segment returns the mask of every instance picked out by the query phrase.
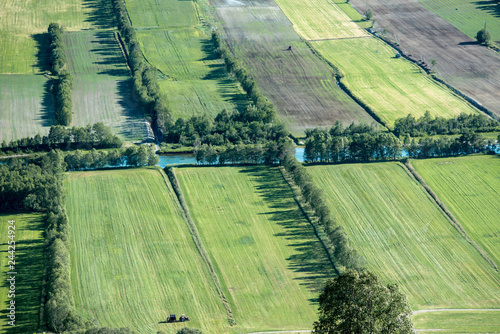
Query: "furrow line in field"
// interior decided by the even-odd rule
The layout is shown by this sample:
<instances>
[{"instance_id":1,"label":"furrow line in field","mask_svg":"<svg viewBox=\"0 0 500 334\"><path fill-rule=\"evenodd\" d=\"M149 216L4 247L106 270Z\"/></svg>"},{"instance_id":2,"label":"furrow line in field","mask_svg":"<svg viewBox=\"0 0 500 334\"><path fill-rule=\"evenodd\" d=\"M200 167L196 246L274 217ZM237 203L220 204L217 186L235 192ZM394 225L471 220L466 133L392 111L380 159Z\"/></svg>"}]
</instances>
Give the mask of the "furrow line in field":
<instances>
[{"instance_id":1,"label":"furrow line in field","mask_svg":"<svg viewBox=\"0 0 500 334\"><path fill-rule=\"evenodd\" d=\"M442 202L434 191L427 184L414 168L408 159L404 164L400 164L404 170L422 186L427 193L430 198L439 208L447 219L463 238L473 246L483 258L495 271L499 271L497 266L493 260L489 256L469 235L460 223L449 210L446 205Z\"/></svg>"},{"instance_id":2,"label":"furrow line in field","mask_svg":"<svg viewBox=\"0 0 500 334\"><path fill-rule=\"evenodd\" d=\"M196 225L192 219L178 180L172 167L166 170L166 176L164 172L158 169L168 187L169 181L175 193L182 211L182 215L187 224L195 245L202 259L208 267L211 277L216 287L217 292L226 311L228 319L228 323L233 327L236 323L228 301L222 289L222 287L212 262L205 247L204 246L198 231Z\"/></svg>"}]
</instances>

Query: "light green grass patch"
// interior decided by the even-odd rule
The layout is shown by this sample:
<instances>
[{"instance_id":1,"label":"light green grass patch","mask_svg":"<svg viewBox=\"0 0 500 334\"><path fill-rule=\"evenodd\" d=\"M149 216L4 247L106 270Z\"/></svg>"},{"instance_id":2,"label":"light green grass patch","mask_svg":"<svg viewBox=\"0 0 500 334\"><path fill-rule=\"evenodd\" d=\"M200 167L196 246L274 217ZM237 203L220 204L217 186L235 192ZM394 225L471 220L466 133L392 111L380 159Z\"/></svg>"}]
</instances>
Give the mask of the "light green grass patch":
<instances>
[{"instance_id":1,"label":"light green grass patch","mask_svg":"<svg viewBox=\"0 0 500 334\"><path fill-rule=\"evenodd\" d=\"M414 328L419 330L418 333L426 333L424 329L440 329L439 333L500 333L500 310L496 311L453 311L437 312L421 313L413 316Z\"/></svg>"},{"instance_id":2,"label":"light green grass patch","mask_svg":"<svg viewBox=\"0 0 500 334\"><path fill-rule=\"evenodd\" d=\"M469 243L455 230L417 182L410 177L398 163L376 163L372 164L352 164L329 166L316 166L307 168L316 184L325 192L328 205L337 224L344 227L355 248L366 261L367 268L381 275L386 282L397 283L407 295L413 309L452 308L487 308L500 306L500 279L498 275Z\"/></svg>"},{"instance_id":3,"label":"light green grass patch","mask_svg":"<svg viewBox=\"0 0 500 334\"><path fill-rule=\"evenodd\" d=\"M142 140L148 136L150 129L144 118L142 110L133 100L131 96L132 84L130 73L123 54L113 32L109 31L84 31L80 32L69 32L64 34L64 40L66 44L69 70L73 77L72 105L73 115L72 125L84 126L98 122L102 122L111 127L116 134L126 140Z\"/></svg>"},{"instance_id":4,"label":"light green grass patch","mask_svg":"<svg viewBox=\"0 0 500 334\"><path fill-rule=\"evenodd\" d=\"M69 173L67 183L67 208L72 234L72 280L78 314L86 318L95 318L100 326L129 327L141 333L155 334L159 331L173 333L186 325L161 323L171 313L178 316L183 312L191 318L190 327L200 328L207 333L223 333L228 325L224 310L208 273L197 252L171 187L167 186L159 170L153 168L93 172Z\"/></svg>"},{"instance_id":5,"label":"light green grass patch","mask_svg":"<svg viewBox=\"0 0 500 334\"><path fill-rule=\"evenodd\" d=\"M437 14L470 37L475 39L476 33L484 27L484 21L487 21L487 30L490 32L492 41L500 42L500 8L496 2L492 0L479 1L459 0L418 0L429 9Z\"/></svg>"},{"instance_id":6,"label":"light green grass patch","mask_svg":"<svg viewBox=\"0 0 500 334\"><path fill-rule=\"evenodd\" d=\"M343 12L337 4L329 0L276 0L276 2L294 25L294 28L300 36L307 40L327 39L353 37L365 36L369 35L351 20L348 15Z\"/></svg>"},{"instance_id":7,"label":"light green grass patch","mask_svg":"<svg viewBox=\"0 0 500 334\"><path fill-rule=\"evenodd\" d=\"M499 223L500 215L500 158L496 156L481 156L416 160L412 161L412 165L450 210L474 241L478 243L496 263L500 268L500 227Z\"/></svg>"},{"instance_id":8,"label":"light green grass patch","mask_svg":"<svg viewBox=\"0 0 500 334\"><path fill-rule=\"evenodd\" d=\"M42 75L0 75L0 141L6 140L7 143L11 141L26 137L31 137L37 134L44 135L48 133L50 126L54 124L53 115L53 107L52 96L49 92L50 81Z\"/></svg>"},{"instance_id":9,"label":"light green grass patch","mask_svg":"<svg viewBox=\"0 0 500 334\"><path fill-rule=\"evenodd\" d=\"M150 0L126 0L126 6L132 22L133 26L139 29L159 28L192 27L199 23L195 1L164 0L160 1Z\"/></svg>"},{"instance_id":10,"label":"light green grass patch","mask_svg":"<svg viewBox=\"0 0 500 334\"><path fill-rule=\"evenodd\" d=\"M315 300L326 278L334 276L333 268L312 229L294 200L290 189L276 168L262 167L237 168L231 167L217 167L215 168L180 168L175 171L193 218L223 286L224 291L229 300L237 325L236 332L248 332L266 330L304 330L312 328L312 323L317 317L317 305Z\"/></svg>"},{"instance_id":11,"label":"light green grass patch","mask_svg":"<svg viewBox=\"0 0 500 334\"><path fill-rule=\"evenodd\" d=\"M424 74L417 66L402 58L395 58L395 51L384 43L374 38L359 38L330 41L313 42L312 45L328 60L340 68L345 75L344 83L353 93L374 109L381 119L391 127L397 118L404 117L410 113L418 118L428 111L433 115L448 118L464 113L468 114L477 112L473 107L445 87L440 85Z\"/></svg>"},{"instance_id":12,"label":"light green grass patch","mask_svg":"<svg viewBox=\"0 0 500 334\"><path fill-rule=\"evenodd\" d=\"M33 333L38 330L39 326L40 305L44 265L43 253L45 248L43 235L44 229L43 215L37 214L10 214L0 213L0 260L1 268L0 277L2 281L0 288L0 306L2 310L2 316L0 320L0 333ZM15 301L15 327L8 324L11 319L7 318L7 309L11 301ZM11 240L8 233L11 219L14 221L14 232L15 249L9 248L8 244ZM8 298L10 285L7 285L7 278L15 277L15 289L13 298ZM10 268L8 256L13 256L8 251L14 250L14 268ZM13 275L7 275L7 272L17 272Z\"/></svg>"}]
</instances>

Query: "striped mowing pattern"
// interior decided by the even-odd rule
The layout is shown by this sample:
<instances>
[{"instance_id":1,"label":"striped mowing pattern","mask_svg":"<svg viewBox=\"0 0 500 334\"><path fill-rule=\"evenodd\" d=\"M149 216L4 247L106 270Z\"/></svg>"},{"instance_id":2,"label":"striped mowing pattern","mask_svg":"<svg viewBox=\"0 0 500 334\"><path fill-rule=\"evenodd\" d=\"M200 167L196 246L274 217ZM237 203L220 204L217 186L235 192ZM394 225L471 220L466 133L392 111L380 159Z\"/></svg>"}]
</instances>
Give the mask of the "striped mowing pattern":
<instances>
[{"instance_id":1,"label":"striped mowing pattern","mask_svg":"<svg viewBox=\"0 0 500 334\"><path fill-rule=\"evenodd\" d=\"M480 245L499 267L500 265L500 161L499 156L470 156L466 157L420 160L411 160L414 167L445 204L476 243Z\"/></svg>"},{"instance_id":2,"label":"striped mowing pattern","mask_svg":"<svg viewBox=\"0 0 500 334\"><path fill-rule=\"evenodd\" d=\"M261 166L244 168L228 167L193 168L179 168L175 170L183 193L202 240L211 258L229 302L237 324L236 331L250 332L268 330L300 330L311 328L312 321L316 318L317 306L314 301L325 279L333 276L333 269L312 229L295 202L290 188L285 182L277 169Z\"/></svg>"},{"instance_id":3,"label":"striped mowing pattern","mask_svg":"<svg viewBox=\"0 0 500 334\"><path fill-rule=\"evenodd\" d=\"M225 333L228 326L226 315L206 268L199 257L173 192L156 169L131 169L127 170L69 173L67 183L67 209L72 231L72 276L77 312L85 318L94 317L101 326L122 327L127 326L141 333L155 333L159 331L173 333L186 325L158 323L165 320L169 313L186 314L192 319L188 326L198 328L208 333Z\"/></svg>"},{"instance_id":4,"label":"striped mowing pattern","mask_svg":"<svg viewBox=\"0 0 500 334\"><path fill-rule=\"evenodd\" d=\"M398 283L408 297L413 309L444 308L477 308L498 307L500 300L500 277L468 242L460 236L439 210L430 200L422 188L396 163L367 164L324 166L316 166L308 168L315 181L325 192L334 219L344 227L354 246L365 259L367 268L378 273L388 282Z\"/></svg>"}]
</instances>

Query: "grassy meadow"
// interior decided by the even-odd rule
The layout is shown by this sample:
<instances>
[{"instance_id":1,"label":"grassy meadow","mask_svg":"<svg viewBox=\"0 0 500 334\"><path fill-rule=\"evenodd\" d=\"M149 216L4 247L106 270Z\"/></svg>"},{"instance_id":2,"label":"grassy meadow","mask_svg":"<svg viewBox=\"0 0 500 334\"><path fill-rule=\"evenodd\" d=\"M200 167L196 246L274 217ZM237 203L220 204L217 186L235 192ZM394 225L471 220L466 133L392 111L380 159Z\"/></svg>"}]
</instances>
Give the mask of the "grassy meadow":
<instances>
[{"instance_id":1,"label":"grassy meadow","mask_svg":"<svg viewBox=\"0 0 500 334\"><path fill-rule=\"evenodd\" d=\"M161 72L159 76L159 84L161 89L166 95L174 117L187 117L204 114L214 116L223 109L231 109L243 107L247 104L246 96L234 79L228 77L223 68L223 61L216 58L210 39L209 32L202 26L195 2L187 1L168 0L159 2L152 0L141 1L137 0L127 0L126 4L133 25L138 32L138 37L144 54L149 63L157 68Z\"/></svg>"},{"instance_id":2,"label":"grassy meadow","mask_svg":"<svg viewBox=\"0 0 500 334\"><path fill-rule=\"evenodd\" d=\"M484 27L484 21L487 21L487 30L490 32L492 41L500 42L500 8L495 1L491 0L479 1L457 0L418 0L429 9L446 20L471 38L475 38L477 32Z\"/></svg>"},{"instance_id":3,"label":"grassy meadow","mask_svg":"<svg viewBox=\"0 0 500 334\"><path fill-rule=\"evenodd\" d=\"M476 243L480 245L493 260L500 267L500 227L499 223L500 213L500 158L496 156L487 156L481 155L477 156L420 160L413 160L412 165L445 204Z\"/></svg>"},{"instance_id":4,"label":"grassy meadow","mask_svg":"<svg viewBox=\"0 0 500 334\"><path fill-rule=\"evenodd\" d=\"M407 295L413 309L456 308L497 308L500 304L500 277L468 242L457 232L427 195L421 186L406 173L399 163L375 163L371 164L351 164L328 166L316 166L307 168L317 185L325 192L328 204L335 220L344 227L354 246L365 260L367 268L381 275L385 281L398 284Z\"/></svg>"},{"instance_id":5,"label":"grassy meadow","mask_svg":"<svg viewBox=\"0 0 500 334\"><path fill-rule=\"evenodd\" d=\"M325 279L334 275L333 268L312 229L294 200L290 189L276 168L259 166L253 167L179 168L175 170L192 217L196 224L201 237L215 267L237 324L234 331L245 332L272 330L308 330L316 318L317 306L315 299Z\"/></svg>"},{"instance_id":6,"label":"grassy meadow","mask_svg":"<svg viewBox=\"0 0 500 334\"><path fill-rule=\"evenodd\" d=\"M229 327L224 309L204 264L199 257L170 185L165 183L162 172L155 168L145 169L130 169L109 171L69 173L66 183L67 195L66 206L72 232L72 276L77 312L85 318L95 318L100 326L122 327L127 326L139 333L156 334L158 330L170 334L183 327L186 323L172 324L162 323L170 313L188 315L191 319L188 326L202 329L205 333L223 333Z\"/></svg>"},{"instance_id":7,"label":"grassy meadow","mask_svg":"<svg viewBox=\"0 0 500 334\"><path fill-rule=\"evenodd\" d=\"M282 121L294 135L301 137L307 128L331 126L338 120L345 124L362 121L368 123L375 122L368 114L337 86L332 68L313 53L295 31L287 18L273 1L261 1L258 6L251 1L244 0L235 5L227 6L225 1L216 8L217 16L222 23L221 35L233 53L257 82L262 93L273 102ZM288 46L292 46L292 50L287 50Z\"/></svg>"},{"instance_id":8,"label":"grassy meadow","mask_svg":"<svg viewBox=\"0 0 500 334\"><path fill-rule=\"evenodd\" d=\"M27 74L23 75L10 75L0 74L0 142L4 140L8 142L22 138L33 136L37 134L44 135L48 134L49 126L54 125L53 112L53 105L52 96L48 91L51 84L47 78L41 75L31 75Z\"/></svg>"},{"instance_id":9,"label":"grassy meadow","mask_svg":"<svg viewBox=\"0 0 500 334\"><path fill-rule=\"evenodd\" d=\"M68 32L64 34L64 39L68 61L68 68L73 77L72 103L73 107L73 125L80 126L102 122L111 127L116 134L126 140L140 140L146 138L151 130L147 124L138 105L133 101L131 96L132 84L130 71L127 66L125 58L112 31L100 30L101 31L90 30L92 31Z\"/></svg>"},{"instance_id":10,"label":"grassy meadow","mask_svg":"<svg viewBox=\"0 0 500 334\"><path fill-rule=\"evenodd\" d=\"M500 333L500 309L495 311L448 311L413 314L414 328L418 329L418 333L430 333L435 331L426 332L425 329L439 329L439 333Z\"/></svg>"},{"instance_id":11,"label":"grassy meadow","mask_svg":"<svg viewBox=\"0 0 500 334\"><path fill-rule=\"evenodd\" d=\"M2 283L0 287L0 333L4 334L17 333L33 333L39 329L40 302L44 265L43 252L45 247L43 238L44 226L43 215L37 214L12 214L0 213L0 263L1 267L0 276ZM10 220L14 220L15 232L15 270L11 270L8 265L9 258L8 247L8 228ZM15 299L8 298L9 288L7 284L7 272L11 271L17 272L15 276ZM8 325L7 308L11 300L15 301L16 320L14 327Z\"/></svg>"},{"instance_id":12,"label":"grassy meadow","mask_svg":"<svg viewBox=\"0 0 500 334\"><path fill-rule=\"evenodd\" d=\"M434 116L451 117L464 113L468 114L478 112L472 106L445 87L439 84L423 73L417 66L402 58L396 58L394 50L382 42L374 38L361 38L359 39L347 39L332 41L313 42L312 45L327 59L339 67L345 75L344 83L353 93L374 109L381 119L386 122L389 126L393 126L396 119L411 114L415 117L423 116L427 110Z\"/></svg>"}]
</instances>

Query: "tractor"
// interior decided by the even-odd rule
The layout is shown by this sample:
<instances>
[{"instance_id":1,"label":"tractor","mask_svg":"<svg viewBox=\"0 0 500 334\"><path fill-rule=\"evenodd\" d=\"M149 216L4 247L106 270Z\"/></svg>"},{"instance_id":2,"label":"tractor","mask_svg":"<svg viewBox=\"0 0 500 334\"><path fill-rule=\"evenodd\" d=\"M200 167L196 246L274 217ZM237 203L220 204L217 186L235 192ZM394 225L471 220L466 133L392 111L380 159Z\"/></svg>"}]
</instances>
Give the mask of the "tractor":
<instances>
[{"instance_id":1,"label":"tractor","mask_svg":"<svg viewBox=\"0 0 500 334\"><path fill-rule=\"evenodd\" d=\"M175 314L171 314L170 317L167 318L167 323L181 322L190 321L189 317L188 317L183 314L182 314L178 320Z\"/></svg>"}]
</instances>

